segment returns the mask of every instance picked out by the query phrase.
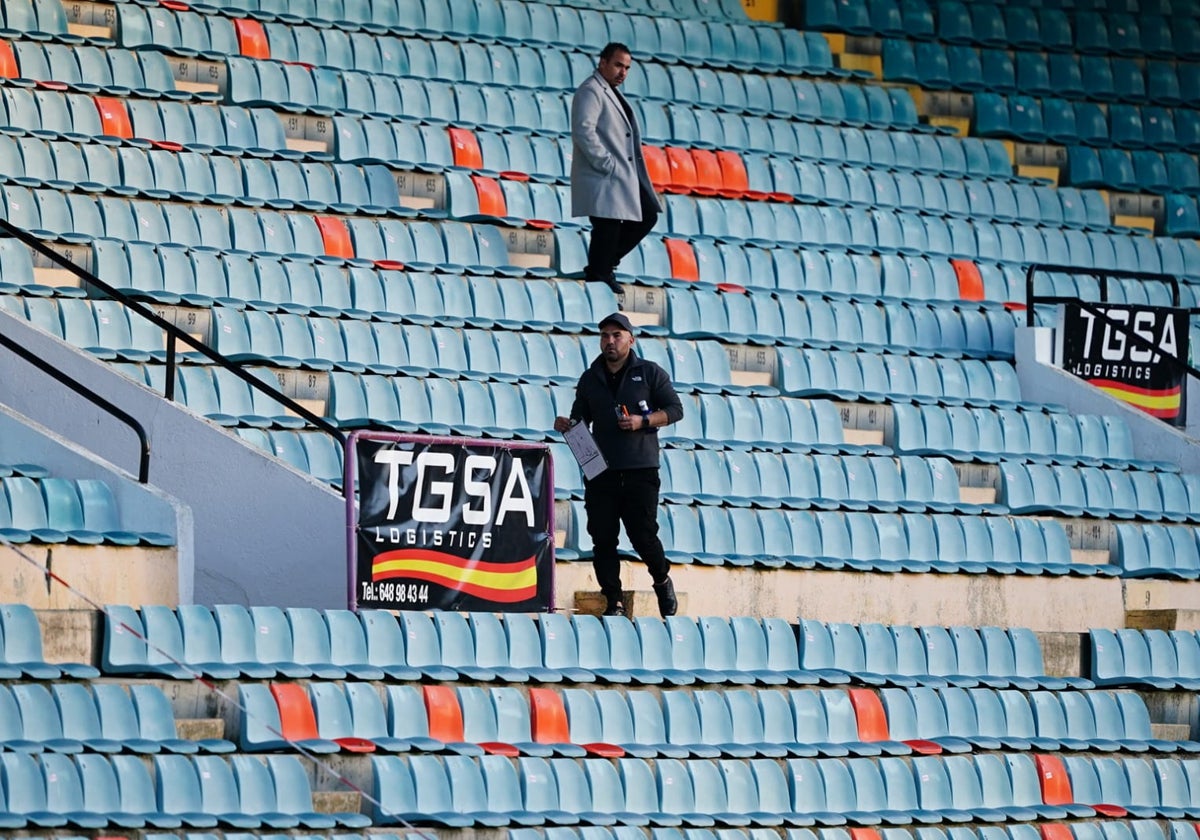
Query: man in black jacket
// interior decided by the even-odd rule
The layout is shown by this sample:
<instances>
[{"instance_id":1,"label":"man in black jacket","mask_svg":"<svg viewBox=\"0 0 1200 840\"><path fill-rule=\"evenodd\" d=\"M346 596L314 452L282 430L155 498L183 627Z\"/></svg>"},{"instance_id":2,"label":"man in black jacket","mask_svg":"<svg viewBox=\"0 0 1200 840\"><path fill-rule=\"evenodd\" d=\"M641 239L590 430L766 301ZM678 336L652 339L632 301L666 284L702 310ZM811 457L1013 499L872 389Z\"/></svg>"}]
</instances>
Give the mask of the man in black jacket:
<instances>
[{"instance_id":1,"label":"man in black jacket","mask_svg":"<svg viewBox=\"0 0 1200 840\"><path fill-rule=\"evenodd\" d=\"M649 570L662 616L675 615L677 602L663 547L658 537L659 469L659 447L657 429L680 420L684 410L667 373L660 366L633 353L635 332L626 315L617 312L599 322L601 354L580 377L569 417L556 417L554 430L564 432L577 422L586 422L609 467L593 479L585 480L585 506L593 549L593 564L598 584L607 601L605 615L625 615L617 550L620 523L624 523L629 540Z\"/></svg>"}]
</instances>

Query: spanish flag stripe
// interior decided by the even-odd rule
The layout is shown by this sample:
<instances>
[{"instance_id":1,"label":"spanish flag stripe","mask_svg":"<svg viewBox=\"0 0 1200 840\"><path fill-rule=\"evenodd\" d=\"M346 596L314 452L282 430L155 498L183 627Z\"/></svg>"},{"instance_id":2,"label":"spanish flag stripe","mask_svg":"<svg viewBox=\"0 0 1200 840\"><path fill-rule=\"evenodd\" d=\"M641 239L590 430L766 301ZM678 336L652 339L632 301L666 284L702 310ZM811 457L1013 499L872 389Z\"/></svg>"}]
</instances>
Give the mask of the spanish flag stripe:
<instances>
[{"instance_id":1,"label":"spanish flag stripe","mask_svg":"<svg viewBox=\"0 0 1200 840\"><path fill-rule=\"evenodd\" d=\"M439 574L434 570L409 570L397 575L409 579L422 580L444 586L449 589L460 591L473 596L503 603L515 603L535 597L537 590L535 580L516 588L512 587L497 588L477 585L470 582L463 582L456 577Z\"/></svg>"},{"instance_id":2,"label":"spanish flag stripe","mask_svg":"<svg viewBox=\"0 0 1200 840\"><path fill-rule=\"evenodd\" d=\"M509 573L517 569L531 568L536 564L533 556L514 562L495 562L471 560L460 556L434 550L410 548L379 553L374 560L376 564L397 559L434 562L456 567L477 569L488 572Z\"/></svg>"},{"instance_id":3,"label":"spanish flag stripe","mask_svg":"<svg viewBox=\"0 0 1200 840\"><path fill-rule=\"evenodd\" d=\"M1179 411L1181 403L1177 400L1167 402L1161 405L1154 401L1132 396L1127 396L1118 392L1109 392L1111 397L1112 396L1126 402L1130 405L1149 413L1166 412L1173 415Z\"/></svg>"},{"instance_id":4,"label":"spanish flag stripe","mask_svg":"<svg viewBox=\"0 0 1200 840\"><path fill-rule=\"evenodd\" d=\"M1108 394L1145 410L1166 411L1177 412L1181 404L1181 399L1179 394L1159 396L1128 392L1120 388L1112 387L1101 387L1101 390Z\"/></svg>"},{"instance_id":5,"label":"spanish flag stripe","mask_svg":"<svg viewBox=\"0 0 1200 840\"><path fill-rule=\"evenodd\" d=\"M397 559L381 563L377 561L373 566L373 578L378 579L412 576L418 573L437 575L463 583L491 588L504 589L523 586L536 581L536 569L532 566L507 573L480 572L472 569L460 569L446 564L424 561L411 561L404 559Z\"/></svg>"},{"instance_id":6,"label":"spanish flag stripe","mask_svg":"<svg viewBox=\"0 0 1200 840\"><path fill-rule=\"evenodd\" d=\"M1101 388L1105 393L1136 405L1150 407L1159 407L1176 406L1180 404L1180 395L1168 396L1154 396L1128 392L1118 388Z\"/></svg>"},{"instance_id":7,"label":"spanish flag stripe","mask_svg":"<svg viewBox=\"0 0 1200 840\"><path fill-rule=\"evenodd\" d=\"M1128 393L1142 394L1153 397L1164 397L1179 394L1181 388L1177 385L1167 389L1149 389L1119 381L1099 378L1088 380L1090 384L1107 390L1113 389Z\"/></svg>"},{"instance_id":8,"label":"spanish flag stripe","mask_svg":"<svg viewBox=\"0 0 1200 840\"><path fill-rule=\"evenodd\" d=\"M452 589L500 601L521 601L536 595L537 575L535 558L531 556L515 563L482 562L473 564L469 559L434 551L416 549L386 552L376 557L372 565L372 577L375 581L400 578L420 579L438 583Z\"/></svg>"}]
</instances>

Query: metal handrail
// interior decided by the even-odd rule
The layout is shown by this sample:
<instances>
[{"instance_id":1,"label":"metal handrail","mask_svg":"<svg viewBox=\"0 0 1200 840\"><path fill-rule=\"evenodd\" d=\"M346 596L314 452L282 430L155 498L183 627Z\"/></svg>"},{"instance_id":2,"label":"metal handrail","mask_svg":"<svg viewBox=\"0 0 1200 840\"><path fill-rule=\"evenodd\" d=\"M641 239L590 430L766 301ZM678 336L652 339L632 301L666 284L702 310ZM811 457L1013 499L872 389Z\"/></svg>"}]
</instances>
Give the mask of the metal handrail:
<instances>
[{"instance_id":1,"label":"metal handrail","mask_svg":"<svg viewBox=\"0 0 1200 840\"><path fill-rule=\"evenodd\" d=\"M174 400L175 373L177 364L176 343L181 341L216 364L237 376L254 388L270 397L309 423L334 437L344 447L347 440L346 435L327 420L247 371L243 367L155 313L150 308L64 257L26 231L13 225L5 219L0 218L0 231L17 239L29 247L103 292L139 316L149 321L164 331L167 337L167 371L165 393L167 399Z\"/></svg>"},{"instance_id":2,"label":"metal handrail","mask_svg":"<svg viewBox=\"0 0 1200 840\"><path fill-rule=\"evenodd\" d=\"M139 483L147 484L149 476L150 448L148 438L144 428L136 419L79 381L27 349L6 335L0 333L0 344L26 361L98 406L131 428L139 439L140 451L138 477Z\"/></svg>"},{"instance_id":3,"label":"metal handrail","mask_svg":"<svg viewBox=\"0 0 1200 840\"><path fill-rule=\"evenodd\" d=\"M1109 278L1158 281L1168 283L1172 290L1172 305L1178 308L1180 299L1179 282L1175 276L1163 273L1133 271L1117 269L1107 269L1087 268L1046 263L1033 263L1027 268L1025 280L1027 309L1026 326L1034 327L1032 304L1035 298L1044 301L1052 300L1050 296L1034 296L1033 282L1035 273L1051 273L1095 277L1099 282L1102 299L1107 302L1107 286ZM1067 298L1064 300L1078 300L1078 298Z\"/></svg>"}]
</instances>

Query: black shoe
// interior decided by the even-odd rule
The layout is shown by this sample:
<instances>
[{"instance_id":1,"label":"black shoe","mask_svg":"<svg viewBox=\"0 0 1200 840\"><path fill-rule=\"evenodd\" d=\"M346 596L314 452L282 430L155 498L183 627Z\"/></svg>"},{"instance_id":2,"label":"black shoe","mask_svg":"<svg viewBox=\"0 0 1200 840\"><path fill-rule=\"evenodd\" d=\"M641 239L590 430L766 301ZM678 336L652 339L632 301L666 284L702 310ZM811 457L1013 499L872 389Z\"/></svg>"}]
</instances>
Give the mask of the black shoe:
<instances>
[{"instance_id":1,"label":"black shoe","mask_svg":"<svg viewBox=\"0 0 1200 840\"><path fill-rule=\"evenodd\" d=\"M619 295L623 293L623 288L617 280L612 272L602 276L585 271L584 280L588 282L604 282L615 294Z\"/></svg>"},{"instance_id":2,"label":"black shoe","mask_svg":"<svg viewBox=\"0 0 1200 840\"><path fill-rule=\"evenodd\" d=\"M610 601L603 614L605 616L612 616L625 617L625 609L622 601L616 600L618 601Z\"/></svg>"},{"instance_id":3,"label":"black shoe","mask_svg":"<svg viewBox=\"0 0 1200 840\"><path fill-rule=\"evenodd\" d=\"M652 584L657 597L661 617L674 616L677 612L678 604L672 580L669 578L660 583Z\"/></svg>"}]
</instances>

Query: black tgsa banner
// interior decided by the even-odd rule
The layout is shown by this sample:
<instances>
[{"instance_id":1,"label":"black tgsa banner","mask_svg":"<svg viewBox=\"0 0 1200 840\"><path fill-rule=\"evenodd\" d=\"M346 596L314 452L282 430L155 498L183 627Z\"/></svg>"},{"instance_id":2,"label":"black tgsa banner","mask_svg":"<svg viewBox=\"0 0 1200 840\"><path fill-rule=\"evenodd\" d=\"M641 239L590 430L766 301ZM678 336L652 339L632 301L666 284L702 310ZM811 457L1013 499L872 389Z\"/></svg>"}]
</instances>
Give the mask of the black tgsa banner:
<instances>
[{"instance_id":1,"label":"black tgsa banner","mask_svg":"<svg viewBox=\"0 0 1200 840\"><path fill-rule=\"evenodd\" d=\"M1170 355L1188 361L1189 314L1187 309L1141 305L1097 304L1095 308L1120 325L1123 331L1103 317L1098 317L1074 302L1060 305L1059 355L1061 367L1111 395L1135 406L1155 417L1177 426L1185 425L1185 395L1186 369L1172 362ZM1152 348L1134 343L1129 332L1152 344Z\"/></svg>"},{"instance_id":2,"label":"black tgsa banner","mask_svg":"<svg viewBox=\"0 0 1200 840\"><path fill-rule=\"evenodd\" d=\"M359 486L351 608L487 611L544 611L550 609L553 586L553 504L552 463L547 446L408 436L372 436L368 433L354 442Z\"/></svg>"}]
</instances>

